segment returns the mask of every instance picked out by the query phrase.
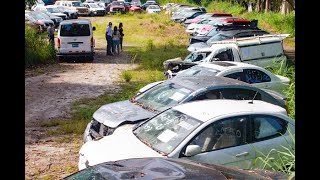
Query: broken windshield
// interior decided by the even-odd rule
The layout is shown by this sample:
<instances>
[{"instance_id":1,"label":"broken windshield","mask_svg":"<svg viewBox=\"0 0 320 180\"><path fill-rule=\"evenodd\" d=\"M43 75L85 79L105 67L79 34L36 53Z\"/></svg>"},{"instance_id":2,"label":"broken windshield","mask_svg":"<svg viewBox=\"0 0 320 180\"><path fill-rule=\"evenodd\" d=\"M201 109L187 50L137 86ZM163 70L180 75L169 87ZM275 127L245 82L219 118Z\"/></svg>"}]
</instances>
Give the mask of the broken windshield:
<instances>
[{"instance_id":1,"label":"broken windshield","mask_svg":"<svg viewBox=\"0 0 320 180\"><path fill-rule=\"evenodd\" d=\"M145 92L135 97L134 101L139 103L146 107L148 107L158 111L162 111L176 105L186 97L193 91L189 89L178 85L173 83L165 83L156 86Z\"/></svg>"},{"instance_id":2,"label":"broken windshield","mask_svg":"<svg viewBox=\"0 0 320 180\"><path fill-rule=\"evenodd\" d=\"M133 132L137 137L141 141L150 147L161 153L169 154L171 152L193 131L199 126L202 122L192 117L173 109L164 112L136 128Z\"/></svg>"}]
</instances>

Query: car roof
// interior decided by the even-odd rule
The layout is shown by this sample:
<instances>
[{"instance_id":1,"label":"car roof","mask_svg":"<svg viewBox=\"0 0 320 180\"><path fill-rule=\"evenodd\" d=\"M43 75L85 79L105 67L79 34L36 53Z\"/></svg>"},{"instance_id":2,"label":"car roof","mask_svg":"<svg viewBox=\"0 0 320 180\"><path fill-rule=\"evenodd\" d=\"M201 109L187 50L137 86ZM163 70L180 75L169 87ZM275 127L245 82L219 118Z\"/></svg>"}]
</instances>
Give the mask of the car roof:
<instances>
[{"instance_id":1,"label":"car roof","mask_svg":"<svg viewBox=\"0 0 320 180\"><path fill-rule=\"evenodd\" d=\"M173 109L181 112L204 122L205 122L213 118L225 115L237 113L245 113L252 114L250 113L265 114L278 114L287 115L286 110L279 106L259 100L254 100L252 104L250 100L238 100L220 99L215 100L204 100L187 103L173 107Z\"/></svg>"},{"instance_id":2,"label":"car roof","mask_svg":"<svg viewBox=\"0 0 320 180\"><path fill-rule=\"evenodd\" d=\"M215 69L219 70L220 71L228 70L233 69L243 68L247 68L262 69L261 67L246 63L241 62L223 61L216 61L214 62L206 63L202 63L197 66L200 66Z\"/></svg>"},{"instance_id":3,"label":"car roof","mask_svg":"<svg viewBox=\"0 0 320 180\"><path fill-rule=\"evenodd\" d=\"M244 32L263 32L267 33L267 32L262 30L252 29L245 28L245 29L221 29L218 34L220 34L228 36L233 36L239 33Z\"/></svg>"},{"instance_id":4,"label":"car roof","mask_svg":"<svg viewBox=\"0 0 320 180\"><path fill-rule=\"evenodd\" d=\"M63 24L78 23L90 23L91 21L87 19L73 19L71 20L65 20L60 23L62 25Z\"/></svg>"},{"instance_id":5,"label":"car roof","mask_svg":"<svg viewBox=\"0 0 320 180\"><path fill-rule=\"evenodd\" d=\"M169 83L173 82L173 83L195 90L207 87L218 86L248 86L254 88L254 87L247 83L229 78L213 76L196 76L198 77L192 76L183 76L185 77L174 78L166 81Z\"/></svg>"}]
</instances>

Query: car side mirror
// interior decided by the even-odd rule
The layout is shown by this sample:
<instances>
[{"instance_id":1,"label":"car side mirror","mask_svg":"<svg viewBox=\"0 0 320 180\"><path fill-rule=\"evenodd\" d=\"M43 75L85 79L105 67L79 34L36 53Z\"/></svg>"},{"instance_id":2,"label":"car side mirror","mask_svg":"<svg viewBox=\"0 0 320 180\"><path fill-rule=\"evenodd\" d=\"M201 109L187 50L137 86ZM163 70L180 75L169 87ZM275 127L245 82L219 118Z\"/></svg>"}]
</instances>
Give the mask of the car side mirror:
<instances>
[{"instance_id":1,"label":"car side mirror","mask_svg":"<svg viewBox=\"0 0 320 180\"><path fill-rule=\"evenodd\" d=\"M94 27L92 27L92 30L95 31L97 29Z\"/></svg>"},{"instance_id":2,"label":"car side mirror","mask_svg":"<svg viewBox=\"0 0 320 180\"><path fill-rule=\"evenodd\" d=\"M186 148L184 155L187 156L193 156L197 154L201 153L201 147L198 145L188 145Z\"/></svg>"}]
</instances>

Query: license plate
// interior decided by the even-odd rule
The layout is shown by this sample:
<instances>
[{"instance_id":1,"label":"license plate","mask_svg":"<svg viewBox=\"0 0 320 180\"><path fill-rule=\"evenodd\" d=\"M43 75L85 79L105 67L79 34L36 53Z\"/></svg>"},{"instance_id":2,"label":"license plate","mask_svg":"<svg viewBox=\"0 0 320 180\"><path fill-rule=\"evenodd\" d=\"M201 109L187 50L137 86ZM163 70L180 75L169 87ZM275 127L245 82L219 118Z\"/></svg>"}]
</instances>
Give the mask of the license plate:
<instances>
[{"instance_id":1,"label":"license plate","mask_svg":"<svg viewBox=\"0 0 320 180\"><path fill-rule=\"evenodd\" d=\"M79 44L72 44L72 47L79 47Z\"/></svg>"}]
</instances>

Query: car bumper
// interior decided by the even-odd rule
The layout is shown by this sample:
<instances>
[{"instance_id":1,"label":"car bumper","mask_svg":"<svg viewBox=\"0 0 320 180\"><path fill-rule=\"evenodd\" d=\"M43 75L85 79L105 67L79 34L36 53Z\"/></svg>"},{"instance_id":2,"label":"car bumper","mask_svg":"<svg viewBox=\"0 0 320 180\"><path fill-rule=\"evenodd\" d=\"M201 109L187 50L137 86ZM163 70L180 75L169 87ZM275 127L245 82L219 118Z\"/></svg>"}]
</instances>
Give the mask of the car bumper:
<instances>
[{"instance_id":1,"label":"car bumper","mask_svg":"<svg viewBox=\"0 0 320 180\"><path fill-rule=\"evenodd\" d=\"M57 56L60 57L90 57L94 56L94 52L84 53L59 53L58 51Z\"/></svg>"}]
</instances>

